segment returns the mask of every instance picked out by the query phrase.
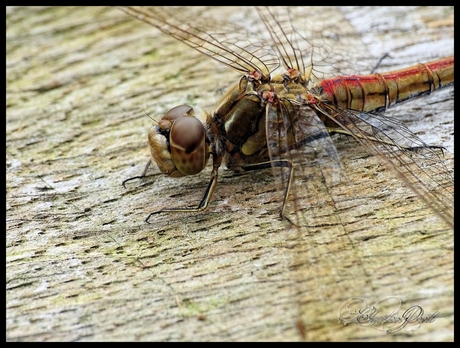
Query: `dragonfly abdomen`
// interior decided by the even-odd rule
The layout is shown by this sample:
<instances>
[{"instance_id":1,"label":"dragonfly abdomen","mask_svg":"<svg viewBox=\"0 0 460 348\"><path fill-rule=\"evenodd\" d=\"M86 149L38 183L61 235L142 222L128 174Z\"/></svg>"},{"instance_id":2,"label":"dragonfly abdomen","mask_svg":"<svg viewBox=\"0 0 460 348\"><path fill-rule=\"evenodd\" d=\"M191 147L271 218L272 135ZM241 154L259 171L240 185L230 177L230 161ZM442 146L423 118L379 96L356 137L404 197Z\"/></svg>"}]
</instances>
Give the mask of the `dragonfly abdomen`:
<instances>
[{"instance_id":1,"label":"dragonfly abdomen","mask_svg":"<svg viewBox=\"0 0 460 348\"><path fill-rule=\"evenodd\" d=\"M323 100L327 100L336 105L347 108L365 112L376 111L383 111L390 107L407 100L431 93L440 88L452 85L454 82L454 56L423 64L419 64L408 68L385 73L378 73L367 75L362 75L338 76L330 79L326 79L319 83L319 87L321 87Z\"/></svg>"}]
</instances>

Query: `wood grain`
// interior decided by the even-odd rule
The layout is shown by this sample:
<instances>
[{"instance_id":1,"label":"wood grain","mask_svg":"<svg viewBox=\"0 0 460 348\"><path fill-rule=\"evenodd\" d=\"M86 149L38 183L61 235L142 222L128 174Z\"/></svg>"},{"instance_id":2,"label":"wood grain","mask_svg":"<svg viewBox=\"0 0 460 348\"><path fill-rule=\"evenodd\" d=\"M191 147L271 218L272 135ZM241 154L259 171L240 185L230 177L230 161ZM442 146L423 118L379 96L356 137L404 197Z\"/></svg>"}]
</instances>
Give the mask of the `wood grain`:
<instances>
[{"instance_id":1,"label":"wood grain","mask_svg":"<svg viewBox=\"0 0 460 348\"><path fill-rule=\"evenodd\" d=\"M6 235L6 333L7 341L100 341L123 340L156 341L230 341L263 340L286 341L302 339L298 326L302 326L306 341L453 341L453 231L429 210L376 159L350 139L339 137L336 144L350 181L332 190L323 184L323 172L314 166L297 174L298 193L288 208L302 211L298 229L277 218L283 196L268 171L238 174L223 170L215 197L206 213L155 216L151 225L143 222L148 213L164 206L188 206L199 202L208 182L210 168L199 175L179 180L167 178L154 167L146 179L121 186L123 179L140 174L148 158L147 132L152 122L145 114L156 118L173 106L183 103L207 106L239 76L141 22L113 8L85 7L8 8L7 12ZM388 70L453 54L453 8L345 8L331 10L345 23L347 18L361 37L366 52L377 59L390 51L391 55L381 68ZM437 319L423 324L411 335L405 329L390 335L370 327L338 323L337 315L340 307L348 298L361 297L372 304L391 296L401 298L403 310L415 305L422 306L426 316L439 312ZM449 150L446 159L453 169L453 87L393 111L428 144L441 144Z\"/></svg>"}]
</instances>

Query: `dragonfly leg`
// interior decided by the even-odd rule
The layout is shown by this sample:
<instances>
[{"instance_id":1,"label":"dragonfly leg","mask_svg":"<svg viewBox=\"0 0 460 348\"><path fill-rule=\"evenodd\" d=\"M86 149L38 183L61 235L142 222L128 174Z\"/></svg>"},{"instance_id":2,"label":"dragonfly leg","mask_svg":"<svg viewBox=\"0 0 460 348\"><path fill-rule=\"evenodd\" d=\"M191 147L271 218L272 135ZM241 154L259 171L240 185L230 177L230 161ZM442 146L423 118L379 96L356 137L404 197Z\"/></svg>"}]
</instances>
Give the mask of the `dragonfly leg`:
<instances>
[{"instance_id":1,"label":"dragonfly leg","mask_svg":"<svg viewBox=\"0 0 460 348\"><path fill-rule=\"evenodd\" d=\"M211 175L211 179L203 197L200 203L197 208L163 208L160 210L150 213L145 220L145 222L149 223L149 219L154 215L161 213L168 212L199 212L204 210L207 208L210 201L217 185L217 181L218 177L217 172L218 167L214 167Z\"/></svg>"},{"instance_id":2,"label":"dragonfly leg","mask_svg":"<svg viewBox=\"0 0 460 348\"><path fill-rule=\"evenodd\" d=\"M437 145L417 146L400 146L395 143L389 142L376 138L372 136L366 136L366 138L358 134L352 134L344 129L334 128L328 128L327 130L329 134L342 134L347 136L356 137L363 139L368 139L374 142L392 146L396 146L399 148L406 150L415 152L429 148L430 149L435 149L439 150L443 153L448 150L445 147Z\"/></svg>"},{"instance_id":3,"label":"dragonfly leg","mask_svg":"<svg viewBox=\"0 0 460 348\"><path fill-rule=\"evenodd\" d=\"M125 188L126 188L125 183L126 185L126 182L136 179L143 179L146 175L146 173L149 167L152 162L151 158L147 163L141 175L139 176L132 177L127 179L122 182L122 186Z\"/></svg>"},{"instance_id":4,"label":"dragonfly leg","mask_svg":"<svg viewBox=\"0 0 460 348\"><path fill-rule=\"evenodd\" d=\"M286 187L282 207L280 214L281 218L289 220L284 213L292 182L293 182L293 174L294 172L291 160L284 159L286 160L276 160L246 165L242 166L242 169L248 171L253 170L257 170L266 169L274 167L280 167L289 168L289 178Z\"/></svg>"},{"instance_id":5,"label":"dragonfly leg","mask_svg":"<svg viewBox=\"0 0 460 348\"><path fill-rule=\"evenodd\" d=\"M393 58L387 53L385 53L379 60L373 68L370 73L370 74L374 74L374 73L379 67L383 60L387 58Z\"/></svg>"}]
</instances>

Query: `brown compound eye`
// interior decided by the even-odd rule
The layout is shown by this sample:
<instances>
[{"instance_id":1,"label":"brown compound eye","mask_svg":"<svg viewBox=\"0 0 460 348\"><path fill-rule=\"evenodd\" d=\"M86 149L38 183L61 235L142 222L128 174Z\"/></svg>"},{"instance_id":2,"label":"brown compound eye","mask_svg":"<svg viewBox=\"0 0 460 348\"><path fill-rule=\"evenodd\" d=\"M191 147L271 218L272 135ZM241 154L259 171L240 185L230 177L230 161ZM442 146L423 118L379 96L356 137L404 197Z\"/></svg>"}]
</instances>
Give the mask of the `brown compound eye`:
<instances>
[{"instance_id":1,"label":"brown compound eye","mask_svg":"<svg viewBox=\"0 0 460 348\"><path fill-rule=\"evenodd\" d=\"M169 135L172 125L178 118L186 116L194 116L194 111L192 107L188 105L179 105L167 111L163 116L158 123L159 128L158 132L164 135L169 139Z\"/></svg>"},{"instance_id":2,"label":"brown compound eye","mask_svg":"<svg viewBox=\"0 0 460 348\"><path fill-rule=\"evenodd\" d=\"M199 173L206 165L209 155L209 145L206 141L206 136L203 124L198 119L194 117L194 109L188 105L180 105L171 109L162 117L157 126L153 126L149 132L148 136L150 147L151 155L161 171L171 177L180 177L186 175L191 175Z\"/></svg>"},{"instance_id":3,"label":"brown compound eye","mask_svg":"<svg viewBox=\"0 0 460 348\"><path fill-rule=\"evenodd\" d=\"M192 107L188 105L180 105L173 108L166 112L166 113L162 118L162 120L168 120L172 122L172 123L179 118L185 116L194 116L194 111Z\"/></svg>"},{"instance_id":4,"label":"brown compound eye","mask_svg":"<svg viewBox=\"0 0 460 348\"><path fill-rule=\"evenodd\" d=\"M179 117L172 123L170 134L170 142L171 158L176 168L184 175L193 175L202 171L206 165L209 155L209 146L205 140L206 134L202 123L196 118L192 116L182 116L184 117Z\"/></svg>"}]
</instances>

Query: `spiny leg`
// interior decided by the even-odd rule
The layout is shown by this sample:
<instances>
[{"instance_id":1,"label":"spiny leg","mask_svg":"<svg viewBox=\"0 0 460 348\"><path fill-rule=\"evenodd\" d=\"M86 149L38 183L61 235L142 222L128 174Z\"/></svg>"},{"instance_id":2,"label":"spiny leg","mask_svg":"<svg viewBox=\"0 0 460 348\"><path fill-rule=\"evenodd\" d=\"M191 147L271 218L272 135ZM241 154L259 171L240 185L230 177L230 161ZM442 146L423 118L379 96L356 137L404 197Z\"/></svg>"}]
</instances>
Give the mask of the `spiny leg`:
<instances>
[{"instance_id":1,"label":"spiny leg","mask_svg":"<svg viewBox=\"0 0 460 348\"><path fill-rule=\"evenodd\" d=\"M280 214L281 217L291 222L285 215L284 212L293 179L293 169L292 164L290 160L275 160L242 166L242 169L248 171L255 170L259 170L266 169L274 167L282 167L289 168L289 179L286 188L282 208ZM208 206L216 187L217 183L217 169L213 171L210 182L200 203L197 208L164 208L154 212L150 213L145 220L145 222L149 223L149 219L154 215L161 213L168 212L199 212L205 210Z\"/></svg>"},{"instance_id":2,"label":"spiny leg","mask_svg":"<svg viewBox=\"0 0 460 348\"><path fill-rule=\"evenodd\" d=\"M210 201L217 185L217 181L218 177L217 172L217 168L214 168L211 174L211 179L203 197L200 203L197 208L163 208L157 211L150 213L145 220L145 222L149 223L149 220L153 215L165 212L199 212L204 210L207 208Z\"/></svg>"},{"instance_id":3,"label":"spiny leg","mask_svg":"<svg viewBox=\"0 0 460 348\"><path fill-rule=\"evenodd\" d=\"M292 223L285 215L284 213L288 198L292 182L293 182L293 174L294 172L291 160L274 160L270 161L253 164L246 165L242 166L242 169L247 171L256 170L266 169L274 167L280 167L289 168L289 177L288 182L286 186L282 207L280 214L281 218L285 219Z\"/></svg>"},{"instance_id":4,"label":"spiny leg","mask_svg":"<svg viewBox=\"0 0 460 348\"><path fill-rule=\"evenodd\" d=\"M428 145L426 146L398 146L401 148L405 150L416 152L427 148L432 149L440 150L444 156L444 152L448 150L444 147L439 145ZM343 129L337 128L327 128L329 134L342 134L348 136L355 137L364 138L364 136L357 134L352 134L349 132ZM374 142L392 146L397 146L395 143L384 141L371 136L366 136L366 139L370 140Z\"/></svg>"},{"instance_id":5,"label":"spiny leg","mask_svg":"<svg viewBox=\"0 0 460 348\"><path fill-rule=\"evenodd\" d=\"M147 163L141 175L139 176L132 177L127 179L122 182L122 186L125 188L126 188L125 183L126 185L126 182L136 179L143 179L146 175L146 173L148 169L152 162L151 158Z\"/></svg>"}]
</instances>

